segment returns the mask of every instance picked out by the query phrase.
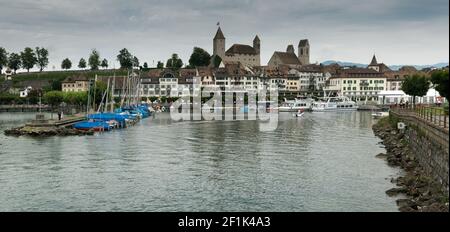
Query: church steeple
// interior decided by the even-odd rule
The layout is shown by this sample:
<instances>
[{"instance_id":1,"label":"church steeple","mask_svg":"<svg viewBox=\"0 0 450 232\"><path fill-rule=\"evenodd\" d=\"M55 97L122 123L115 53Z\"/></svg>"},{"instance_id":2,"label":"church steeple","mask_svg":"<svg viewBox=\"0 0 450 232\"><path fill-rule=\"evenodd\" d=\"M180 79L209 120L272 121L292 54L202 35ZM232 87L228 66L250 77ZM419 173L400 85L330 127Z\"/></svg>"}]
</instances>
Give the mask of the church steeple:
<instances>
[{"instance_id":1,"label":"church steeple","mask_svg":"<svg viewBox=\"0 0 450 232\"><path fill-rule=\"evenodd\" d=\"M218 39L225 39L225 38L220 27L218 27L218 29L214 38L215 40Z\"/></svg>"},{"instance_id":2,"label":"church steeple","mask_svg":"<svg viewBox=\"0 0 450 232\"><path fill-rule=\"evenodd\" d=\"M369 66L377 65L378 64L375 54L374 55L371 62Z\"/></svg>"}]
</instances>

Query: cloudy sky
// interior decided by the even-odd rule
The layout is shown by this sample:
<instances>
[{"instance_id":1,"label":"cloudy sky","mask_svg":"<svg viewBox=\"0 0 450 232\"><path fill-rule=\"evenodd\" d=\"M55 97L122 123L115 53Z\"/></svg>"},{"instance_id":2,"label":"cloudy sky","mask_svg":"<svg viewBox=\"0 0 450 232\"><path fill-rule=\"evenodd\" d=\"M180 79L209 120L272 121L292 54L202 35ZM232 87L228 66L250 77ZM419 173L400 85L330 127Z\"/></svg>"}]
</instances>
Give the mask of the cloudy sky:
<instances>
[{"instance_id":1,"label":"cloudy sky","mask_svg":"<svg viewBox=\"0 0 450 232\"><path fill-rule=\"evenodd\" d=\"M62 59L68 57L76 64L81 57L87 58L92 48L96 48L102 56L114 62L118 51L125 47L140 59L142 64L145 60L151 66L159 60L166 60L173 53L178 53L186 63L194 46L199 46L212 53L212 39L217 29L216 25L219 21L226 38L226 48L235 43L251 44L254 37L257 33L262 40L262 63L266 64L275 50L285 50L288 44L297 45L300 39L309 38L311 46L311 61L335 60L368 63L375 52L379 60L388 64L430 64L449 61L449 0L276 0L224 0L220 1L206 0L131 0L127 1L111 0L79 0L75 1L55 0L0 0L0 47L4 47L10 52L17 52L28 46L32 47L41 46L48 48L50 53L50 70L54 65L58 70Z\"/></svg>"}]
</instances>

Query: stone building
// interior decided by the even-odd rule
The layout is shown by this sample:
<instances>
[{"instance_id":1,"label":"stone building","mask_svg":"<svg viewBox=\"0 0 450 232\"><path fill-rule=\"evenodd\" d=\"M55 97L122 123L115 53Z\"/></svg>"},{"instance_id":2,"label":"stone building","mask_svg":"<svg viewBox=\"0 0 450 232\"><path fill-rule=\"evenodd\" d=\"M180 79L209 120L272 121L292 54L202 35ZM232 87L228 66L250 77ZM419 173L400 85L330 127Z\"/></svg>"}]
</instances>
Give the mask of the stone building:
<instances>
[{"instance_id":1,"label":"stone building","mask_svg":"<svg viewBox=\"0 0 450 232\"><path fill-rule=\"evenodd\" d=\"M226 44L226 40L222 31L220 27L219 27L213 40L213 56L217 55L221 58L224 63L231 62L239 62L245 66L251 67L256 66L260 66L260 56L261 42L258 36L255 37L253 41L253 46L241 44L233 44L229 49L225 51Z\"/></svg>"},{"instance_id":2,"label":"stone building","mask_svg":"<svg viewBox=\"0 0 450 232\"><path fill-rule=\"evenodd\" d=\"M65 92L79 92L88 91L89 89L89 80L87 77L83 76L70 76L72 77L67 77L62 83L62 91Z\"/></svg>"},{"instance_id":3,"label":"stone building","mask_svg":"<svg viewBox=\"0 0 450 232\"><path fill-rule=\"evenodd\" d=\"M275 68L281 65L301 65L300 61L295 53L295 51L293 45L289 45L286 50L286 52L282 52L278 51L274 52L268 63L268 67L271 68Z\"/></svg>"},{"instance_id":4,"label":"stone building","mask_svg":"<svg viewBox=\"0 0 450 232\"><path fill-rule=\"evenodd\" d=\"M305 65L309 65L310 63L310 48L309 41L306 39L302 39L304 40L300 40L298 47L298 56L295 54L295 50L293 45L288 45L286 52L282 52L278 51L274 52L268 63L268 67L273 68L283 65L294 66Z\"/></svg>"}]
</instances>

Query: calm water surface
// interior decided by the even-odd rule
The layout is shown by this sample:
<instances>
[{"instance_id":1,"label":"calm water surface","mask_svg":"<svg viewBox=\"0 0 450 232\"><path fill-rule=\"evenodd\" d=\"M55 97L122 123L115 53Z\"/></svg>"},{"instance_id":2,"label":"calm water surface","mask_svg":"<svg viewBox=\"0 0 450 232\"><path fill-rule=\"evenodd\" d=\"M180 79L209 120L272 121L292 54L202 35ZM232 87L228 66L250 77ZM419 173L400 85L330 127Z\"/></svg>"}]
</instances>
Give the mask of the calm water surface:
<instances>
[{"instance_id":1,"label":"calm water surface","mask_svg":"<svg viewBox=\"0 0 450 232\"><path fill-rule=\"evenodd\" d=\"M385 149L376 144L381 141L370 130L373 123L369 112L344 112L339 113L309 113L298 119L287 113L281 114L278 129L272 132L260 132L256 121L226 122L172 122L167 114L158 114L155 118L145 119L134 127L88 137L53 137L49 138L9 137L0 134L0 211L397 211L395 199L386 196L385 191L393 186L389 180L398 174L398 170L387 166L383 160L374 157ZM19 125L33 118L35 114L13 113L0 113L0 130Z\"/></svg>"}]
</instances>

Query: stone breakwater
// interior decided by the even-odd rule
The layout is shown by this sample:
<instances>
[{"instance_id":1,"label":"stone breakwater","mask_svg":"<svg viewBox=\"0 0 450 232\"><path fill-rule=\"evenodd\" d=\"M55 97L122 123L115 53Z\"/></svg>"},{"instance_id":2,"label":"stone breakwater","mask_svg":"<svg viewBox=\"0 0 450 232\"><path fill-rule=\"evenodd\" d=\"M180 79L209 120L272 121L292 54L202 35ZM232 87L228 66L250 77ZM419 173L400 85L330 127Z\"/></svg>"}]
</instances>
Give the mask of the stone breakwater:
<instances>
[{"instance_id":1,"label":"stone breakwater","mask_svg":"<svg viewBox=\"0 0 450 232\"><path fill-rule=\"evenodd\" d=\"M88 135L92 135L95 133L92 131L82 131L69 128L61 127L41 127L21 126L23 127L19 127L5 130L4 134L8 136L22 136L26 135L27 136L37 137L60 136L71 136Z\"/></svg>"},{"instance_id":2,"label":"stone breakwater","mask_svg":"<svg viewBox=\"0 0 450 232\"><path fill-rule=\"evenodd\" d=\"M415 158L412 151L408 148L408 142L403 133L401 133L391 125L388 118L382 118L378 123L373 126L374 133L383 140L382 143L385 147L388 153L376 155L377 157L386 159L388 165L399 167L404 170L404 175L397 178L394 178L390 181L398 186L385 192L390 196L404 196L404 198L396 200L400 211L405 212L449 212L449 202L448 192L444 192L441 185L427 174Z\"/></svg>"}]
</instances>

